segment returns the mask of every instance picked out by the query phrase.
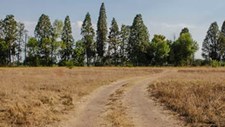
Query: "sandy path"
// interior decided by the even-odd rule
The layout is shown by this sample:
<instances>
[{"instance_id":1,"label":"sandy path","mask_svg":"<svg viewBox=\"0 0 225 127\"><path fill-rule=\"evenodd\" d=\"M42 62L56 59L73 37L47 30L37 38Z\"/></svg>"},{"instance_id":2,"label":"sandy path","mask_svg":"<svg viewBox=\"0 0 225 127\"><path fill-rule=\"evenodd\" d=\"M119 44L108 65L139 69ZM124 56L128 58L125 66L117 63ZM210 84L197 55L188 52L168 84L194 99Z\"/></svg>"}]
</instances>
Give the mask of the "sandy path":
<instances>
[{"instance_id":1,"label":"sandy path","mask_svg":"<svg viewBox=\"0 0 225 127\"><path fill-rule=\"evenodd\" d=\"M180 122L173 118L173 115L169 115L161 106L156 105L156 103L147 96L149 96L147 92L146 91L147 86L148 88L149 83L157 79L158 77L157 75L156 77L148 78L143 79L135 82L134 84L126 94L125 93L124 101L125 105L129 108L127 110L128 116L131 116L133 120L132 120L135 127L177 127L181 126Z\"/></svg>"},{"instance_id":2,"label":"sandy path","mask_svg":"<svg viewBox=\"0 0 225 127\"><path fill-rule=\"evenodd\" d=\"M180 122L176 120L173 116L165 112L162 107L155 104L155 102L148 97L147 88L149 84L160 77L164 76L171 72L165 71L164 72L148 76L138 77L131 78L118 81L106 86L103 86L84 98L77 104L77 108L74 116L70 118L70 120L63 123L59 126L68 127L108 127L114 125L110 123L104 117L108 115L102 115L108 112L107 106L110 101L110 97L120 89L125 89L124 86L126 86L126 90L123 90L123 92L118 98L122 104L125 109L127 117L132 124L136 127L177 127L181 126ZM117 106L113 108L118 108Z\"/></svg>"},{"instance_id":3,"label":"sandy path","mask_svg":"<svg viewBox=\"0 0 225 127\"><path fill-rule=\"evenodd\" d=\"M128 79L124 80L118 81L106 86L104 86L98 89L91 94L84 98L79 102L78 102L75 116L72 116L69 121L66 122L59 126L68 127L99 127L103 126L102 124L102 120L100 117L100 115L104 112L104 108L107 102L110 95L123 85L127 83L130 80Z\"/></svg>"}]
</instances>

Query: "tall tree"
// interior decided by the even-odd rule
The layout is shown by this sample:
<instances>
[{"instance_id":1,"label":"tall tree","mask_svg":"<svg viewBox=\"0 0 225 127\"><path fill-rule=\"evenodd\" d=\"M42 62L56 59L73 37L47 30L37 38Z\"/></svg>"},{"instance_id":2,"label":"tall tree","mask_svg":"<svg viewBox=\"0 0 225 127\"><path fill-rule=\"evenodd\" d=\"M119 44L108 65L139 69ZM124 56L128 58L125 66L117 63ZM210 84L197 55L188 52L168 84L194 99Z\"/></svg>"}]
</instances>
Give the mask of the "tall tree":
<instances>
[{"instance_id":1,"label":"tall tree","mask_svg":"<svg viewBox=\"0 0 225 127\"><path fill-rule=\"evenodd\" d=\"M128 45L130 33L130 26L124 25L121 26L120 37L120 42L121 40L120 45L120 55L119 55L121 60L121 64L124 65L127 63L128 59Z\"/></svg>"},{"instance_id":2,"label":"tall tree","mask_svg":"<svg viewBox=\"0 0 225 127\"><path fill-rule=\"evenodd\" d=\"M131 31L129 39L129 58L130 60L135 66L146 65L148 64L148 61L146 56L147 54L147 50L150 44L149 38L149 34L147 28L144 23L142 19L142 15L140 14L138 14L134 19L133 23L131 27Z\"/></svg>"},{"instance_id":3,"label":"tall tree","mask_svg":"<svg viewBox=\"0 0 225 127\"><path fill-rule=\"evenodd\" d=\"M218 41L219 49L220 54L219 54L221 58L221 60L225 61L225 21L224 21L222 26Z\"/></svg>"},{"instance_id":4,"label":"tall tree","mask_svg":"<svg viewBox=\"0 0 225 127\"><path fill-rule=\"evenodd\" d=\"M0 55L1 53L0 58L0 65L2 66L7 64L8 60L7 57L8 59L8 53L7 55L8 51L8 46L4 40L4 31L3 33L4 27L3 22L4 21L0 20Z\"/></svg>"},{"instance_id":5,"label":"tall tree","mask_svg":"<svg viewBox=\"0 0 225 127\"><path fill-rule=\"evenodd\" d=\"M173 54L173 63L176 65L182 66L186 65L190 65L194 58L194 53L198 50L198 46L197 42L193 40L191 34L190 35L189 30L183 30L188 28L184 28L180 34L180 37L172 44L171 49L172 53L170 54ZM185 31L187 32L182 32Z\"/></svg>"},{"instance_id":6,"label":"tall tree","mask_svg":"<svg viewBox=\"0 0 225 127\"><path fill-rule=\"evenodd\" d=\"M20 22L16 25L19 27L17 28L18 30L17 46L17 63L18 65L21 61L22 57L21 55L22 51L22 43L23 45L25 40L23 39L25 39L24 35L25 37L25 31L26 33L25 26L23 23Z\"/></svg>"},{"instance_id":7,"label":"tall tree","mask_svg":"<svg viewBox=\"0 0 225 127\"><path fill-rule=\"evenodd\" d=\"M67 61L70 61L72 57L73 53L74 39L72 35L72 31L71 24L69 16L66 16L64 23L62 35L62 38L61 38L63 42L61 48L60 55L61 53L61 65L65 65L63 64Z\"/></svg>"},{"instance_id":8,"label":"tall tree","mask_svg":"<svg viewBox=\"0 0 225 127\"><path fill-rule=\"evenodd\" d=\"M35 37L36 37L39 44L38 43L39 47L39 53L41 64L44 66L51 66L53 62L51 58L51 48L53 43L52 42L53 29L51 24L49 16L48 16L44 14L42 14L41 17L40 17L35 29Z\"/></svg>"},{"instance_id":9,"label":"tall tree","mask_svg":"<svg viewBox=\"0 0 225 127\"><path fill-rule=\"evenodd\" d=\"M17 42L16 44L17 37L18 28L17 30L17 24L16 20L15 20L13 15L7 15L5 19L3 20L2 25L3 31L2 29L3 33L3 37L5 42L7 46L6 45L7 49L7 64L11 64L12 60L16 54L16 53Z\"/></svg>"},{"instance_id":10,"label":"tall tree","mask_svg":"<svg viewBox=\"0 0 225 127\"><path fill-rule=\"evenodd\" d=\"M220 60L220 54L218 41L220 33L219 28L217 24L217 22L215 22L211 24L209 28L206 36L203 42L202 49L202 53L203 51L202 56L207 60Z\"/></svg>"},{"instance_id":11,"label":"tall tree","mask_svg":"<svg viewBox=\"0 0 225 127\"><path fill-rule=\"evenodd\" d=\"M83 22L81 30L81 35L83 36L82 41L84 42L85 50L87 65L88 67L91 63L91 61L94 56L95 58L95 52L94 47L95 49L94 43L94 39L95 33L92 25L91 18L90 14L88 13L87 13Z\"/></svg>"},{"instance_id":12,"label":"tall tree","mask_svg":"<svg viewBox=\"0 0 225 127\"><path fill-rule=\"evenodd\" d=\"M56 63L57 61L60 57L59 50L60 50L60 46L62 43L61 39L63 28L63 21L59 20L55 20L53 23L53 35L51 49L51 57L52 61Z\"/></svg>"},{"instance_id":13,"label":"tall tree","mask_svg":"<svg viewBox=\"0 0 225 127\"><path fill-rule=\"evenodd\" d=\"M119 53L120 34L118 25L115 19L116 18L113 18L110 29L109 35L108 39L109 37L108 46L108 51L107 55L109 63L110 64L118 65Z\"/></svg>"},{"instance_id":14,"label":"tall tree","mask_svg":"<svg viewBox=\"0 0 225 127\"><path fill-rule=\"evenodd\" d=\"M97 50L98 60L100 63L101 65L103 61L102 60L104 56L105 50L105 44L107 40L107 23L106 19L107 19L105 7L104 3L103 2L100 9L99 16L97 26Z\"/></svg>"},{"instance_id":15,"label":"tall tree","mask_svg":"<svg viewBox=\"0 0 225 127\"><path fill-rule=\"evenodd\" d=\"M170 46L167 40L166 41L166 37L162 35L154 35L154 39L153 37L151 44L151 49L150 47L151 51L150 51L152 54L153 58L152 63L155 65L162 65L166 64L168 56L169 56L170 48Z\"/></svg>"},{"instance_id":16,"label":"tall tree","mask_svg":"<svg viewBox=\"0 0 225 127\"><path fill-rule=\"evenodd\" d=\"M53 33L53 31L49 16L48 16L44 14L42 14L38 21L38 22L35 28L35 33L34 31L35 36L39 41L45 38L51 38Z\"/></svg>"}]
</instances>

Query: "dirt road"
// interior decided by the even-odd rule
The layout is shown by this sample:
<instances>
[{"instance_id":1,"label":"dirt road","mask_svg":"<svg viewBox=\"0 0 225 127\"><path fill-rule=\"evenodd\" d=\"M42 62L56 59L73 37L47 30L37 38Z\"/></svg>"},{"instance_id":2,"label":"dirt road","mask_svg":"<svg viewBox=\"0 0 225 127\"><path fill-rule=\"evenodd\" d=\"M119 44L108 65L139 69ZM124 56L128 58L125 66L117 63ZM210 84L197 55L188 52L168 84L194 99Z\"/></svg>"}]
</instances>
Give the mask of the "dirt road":
<instances>
[{"instance_id":1,"label":"dirt road","mask_svg":"<svg viewBox=\"0 0 225 127\"><path fill-rule=\"evenodd\" d=\"M137 77L126 79L121 80L100 88L95 91L81 100L77 105L76 111L69 121L63 122L58 126L69 127L179 127L183 125L172 115L162 108L164 107L158 105L152 100L148 97L147 88L149 84L160 77L162 77L170 73L168 70L163 72L154 74L149 76Z\"/></svg>"}]
</instances>

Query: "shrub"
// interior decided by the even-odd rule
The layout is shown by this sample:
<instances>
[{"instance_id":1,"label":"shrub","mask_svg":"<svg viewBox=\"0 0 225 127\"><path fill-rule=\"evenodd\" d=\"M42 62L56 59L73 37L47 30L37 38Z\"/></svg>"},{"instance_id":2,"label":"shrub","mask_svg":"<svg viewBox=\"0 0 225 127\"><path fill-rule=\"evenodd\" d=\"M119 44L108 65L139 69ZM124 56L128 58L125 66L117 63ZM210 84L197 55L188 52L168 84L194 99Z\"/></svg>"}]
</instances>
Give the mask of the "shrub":
<instances>
[{"instance_id":1,"label":"shrub","mask_svg":"<svg viewBox=\"0 0 225 127\"><path fill-rule=\"evenodd\" d=\"M210 63L211 66L214 67L221 67L222 63L221 62L216 60L212 60Z\"/></svg>"},{"instance_id":2,"label":"shrub","mask_svg":"<svg viewBox=\"0 0 225 127\"><path fill-rule=\"evenodd\" d=\"M71 61L66 61L65 64L67 68L72 69L74 65L73 61L69 60Z\"/></svg>"}]
</instances>

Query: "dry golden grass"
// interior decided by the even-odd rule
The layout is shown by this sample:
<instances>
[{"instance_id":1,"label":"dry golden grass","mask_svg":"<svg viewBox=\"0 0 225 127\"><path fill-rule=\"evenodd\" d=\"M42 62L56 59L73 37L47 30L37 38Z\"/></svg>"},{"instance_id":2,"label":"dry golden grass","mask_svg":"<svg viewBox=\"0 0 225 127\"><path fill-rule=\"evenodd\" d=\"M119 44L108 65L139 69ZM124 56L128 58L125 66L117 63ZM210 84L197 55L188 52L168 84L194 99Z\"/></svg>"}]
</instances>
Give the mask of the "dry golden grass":
<instances>
[{"instance_id":1,"label":"dry golden grass","mask_svg":"<svg viewBox=\"0 0 225 127\"><path fill-rule=\"evenodd\" d=\"M118 79L128 77L145 75L160 72L160 69L144 68L116 68L110 67L96 68L92 67L88 68L75 68L71 69L63 68L43 68L0 68L0 127L27 127L44 126L60 120L64 119L64 115L74 108L74 103L80 99L81 97L90 93L97 88L103 85L106 85Z\"/></svg>"},{"instance_id":2,"label":"dry golden grass","mask_svg":"<svg viewBox=\"0 0 225 127\"><path fill-rule=\"evenodd\" d=\"M206 68L193 68L189 69L179 69L177 73L175 72L170 74L170 75L160 79L160 80L149 86L149 91L151 95L162 103L169 108L183 116L187 123L192 126L197 127L195 126L207 127L211 126L212 127L225 127L225 73L225 69L221 68L214 69Z\"/></svg>"},{"instance_id":3,"label":"dry golden grass","mask_svg":"<svg viewBox=\"0 0 225 127\"><path fill-rule=\"evenodd\" d=\"M123 104L121 100L121 99L123 95L126 90L126 88L128 85L129 84L124 84L121 88L116 90L115 93L111 94L110 96L109 103L107 104L108 106L107 115L106 117L109 122L110 123L112 127L134 127L133 123L132 122L127 116L126 112L126 108Z\"/></svg>"}]
</instances>

